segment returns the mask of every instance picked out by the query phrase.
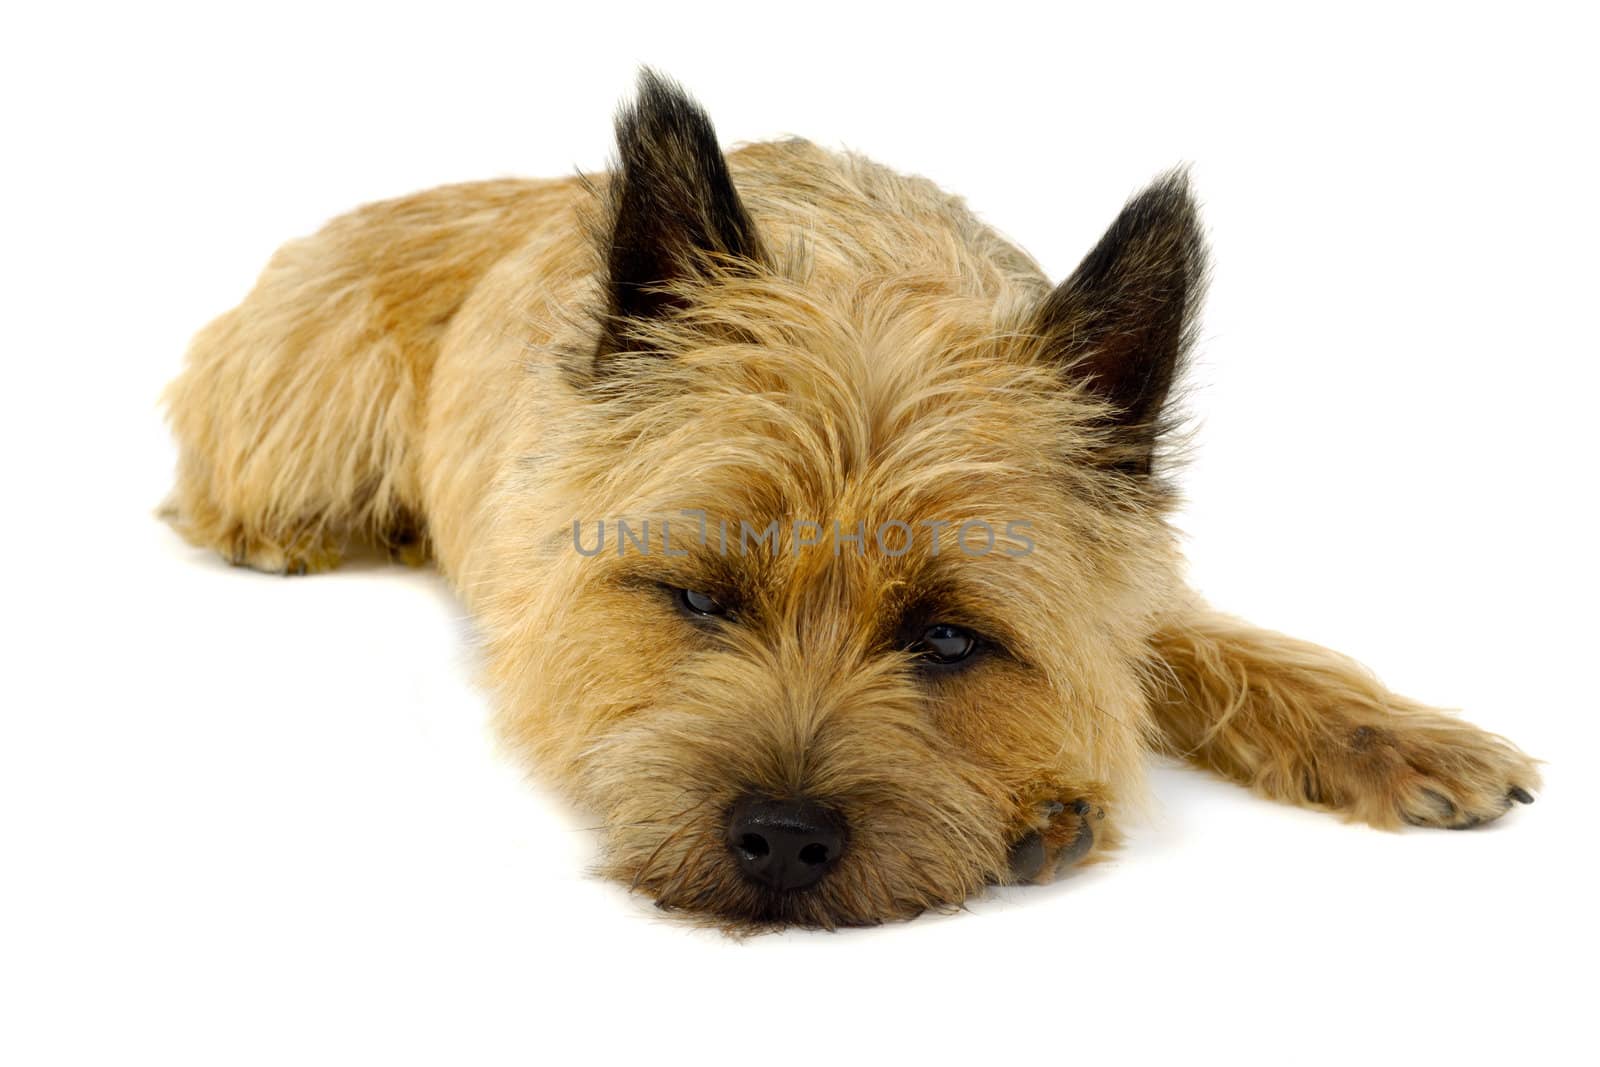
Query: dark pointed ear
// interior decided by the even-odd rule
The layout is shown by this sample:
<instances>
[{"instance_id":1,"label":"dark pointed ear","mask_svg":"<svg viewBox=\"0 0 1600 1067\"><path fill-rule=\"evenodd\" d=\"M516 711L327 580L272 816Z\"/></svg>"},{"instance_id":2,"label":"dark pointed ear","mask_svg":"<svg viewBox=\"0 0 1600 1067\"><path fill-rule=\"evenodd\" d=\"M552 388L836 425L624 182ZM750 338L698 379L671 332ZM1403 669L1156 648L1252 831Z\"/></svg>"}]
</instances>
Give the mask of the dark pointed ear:
<instances>
[{"instance_id":1,"label":"dark pointed ear","mask_svg":"<svg viewBox=\"0 0 1600 1067\"><path fill-rule=\"evenodd\" d=\"M1047 357L1059 363L1065 374L1111 407L1105 465L1138 476L1148 475L1163 422L1163 409L1191 340L1205 279L1205 249L1186 174L1176 171L1160 179L1128 203L1114 223L1071 276L1048 296L1034 317L1033 332L1042 339Z\"/></svg>"},{"instance_id":2,"label":"dark pointed ear","mask_svg":"<svg viewBox=\"0 0 1600 1067\"><path fill-rule=\"evenodd\" d=\"M716 267L765 259L755 228L738 195L708 116L674 83L647 69L641 72L636 100L620 112L616 124L619 159L610 183L606 260L605 314L596 357L597 370L608 355L641 348L630 335L630 325L662 317L680 305L670 286Z\"/></svg>"}]
</instances>

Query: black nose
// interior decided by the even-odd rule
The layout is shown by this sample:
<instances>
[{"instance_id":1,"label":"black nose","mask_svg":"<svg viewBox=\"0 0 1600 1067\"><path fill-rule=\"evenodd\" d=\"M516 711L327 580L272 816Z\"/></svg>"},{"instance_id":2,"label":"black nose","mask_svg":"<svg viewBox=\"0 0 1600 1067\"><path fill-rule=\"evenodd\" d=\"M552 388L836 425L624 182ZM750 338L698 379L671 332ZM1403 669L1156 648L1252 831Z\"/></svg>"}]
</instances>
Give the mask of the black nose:
<instances>
[{"instance_id":1,"label":"black nose","mask_svg":"<svg viewBox=\"0 0 1600 1067\"><path fill-rule=\"evenodd\" d=\"M844 825L839 816L813 801L745 797L733 807L728 826L727 841L742 871L751 879L778 891L799 889L814 885L836 864L844 849Z\"/></svg>"}]
</instances>

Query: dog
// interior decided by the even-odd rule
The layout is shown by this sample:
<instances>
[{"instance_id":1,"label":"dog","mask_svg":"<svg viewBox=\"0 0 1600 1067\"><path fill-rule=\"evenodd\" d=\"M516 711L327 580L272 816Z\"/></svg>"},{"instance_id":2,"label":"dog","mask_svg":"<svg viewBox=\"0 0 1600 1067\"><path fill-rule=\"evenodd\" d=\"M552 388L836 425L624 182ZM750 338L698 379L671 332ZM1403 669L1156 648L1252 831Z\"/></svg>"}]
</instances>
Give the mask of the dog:
<instances>
[{"instance_id":1,"label":"dog","mask_svg":"<svg viewBox=\"0 0 1600 1067\"><path fill-rule=\"evenodd\" d=\"M433 561L472 610L501 736L565 796L604 817L603 870L672 909L734 930L874 924L958 905L990 885L1041 882L1113 852L1151 751L1178 756L1270 797L1380 826L1476 827L1533 798L1538 765L1506 740L1388 691L1345 657L1217 614L1184 586L1173 528L1173 390L1193 338L1207 270L1203 234L1185 172L1170 172L1133 198L1070 277L1053 287L1031 258L930 182L796 139L722 150L707 115L674 83L648 69L616 121L617 161L610 174L455 185L364 207L279 250L245 301L200 331L165 401L180 451L175 489L162 512L183 536L237 564L288 575L325 570L365 543L413 565Z\"/></svg>"}]
</instances>

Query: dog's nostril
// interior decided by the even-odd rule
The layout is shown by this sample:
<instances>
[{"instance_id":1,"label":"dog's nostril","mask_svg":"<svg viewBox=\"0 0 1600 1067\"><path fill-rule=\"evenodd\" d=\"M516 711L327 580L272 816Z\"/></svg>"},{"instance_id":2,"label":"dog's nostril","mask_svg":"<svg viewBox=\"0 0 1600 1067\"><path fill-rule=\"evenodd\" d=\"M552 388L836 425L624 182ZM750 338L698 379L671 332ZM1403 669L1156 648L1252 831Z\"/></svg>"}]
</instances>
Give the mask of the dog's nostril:
<instances>
[{"instance_id":1,"label":"dog's nostril","mask_svg":"<svg viewBox=\"0 0 1600 1067\"><path fill-rule=\"evenodd\" d=\"M741 799L730 813L726 840L742 872L752 880L780 891L806 888L820 881L836 863L844 850L844 822L836 813L808 799L784 800L751 796Z\"/></svg>"}]
</instances>

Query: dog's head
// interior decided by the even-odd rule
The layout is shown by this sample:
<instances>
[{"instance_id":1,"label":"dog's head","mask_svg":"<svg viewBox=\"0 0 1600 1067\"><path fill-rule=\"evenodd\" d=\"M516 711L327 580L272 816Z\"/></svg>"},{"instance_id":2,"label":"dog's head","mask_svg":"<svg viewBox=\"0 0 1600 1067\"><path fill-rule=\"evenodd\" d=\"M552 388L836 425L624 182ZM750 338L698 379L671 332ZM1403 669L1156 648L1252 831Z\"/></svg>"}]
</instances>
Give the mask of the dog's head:
<instances>
[{"instance_id":1,"label":"dog's head","mask_svg":"<svg viewBox=\"0 0 1600 1067\"><path fill-rule=\"evenodd\" d=\"M1141 775L1148 634L1176 579L1159 458L1164 405L1189 335L1202 279L1202 242L1183 179L1169 176L1132 201L1070 279L1052 290L1029 261L931 186L793 141L722 155L706 117L674 87L646 74L639 100L619 118L620 165L602 190L598 325L562 365L560 412L528 477L551 543L536 582L490 606L509 731L607 821L609 870L669 906L737 923L864 924L960 902L985 884L1042 877L1113 843L1116 806Z\"/></svg>"}]
</instances>

